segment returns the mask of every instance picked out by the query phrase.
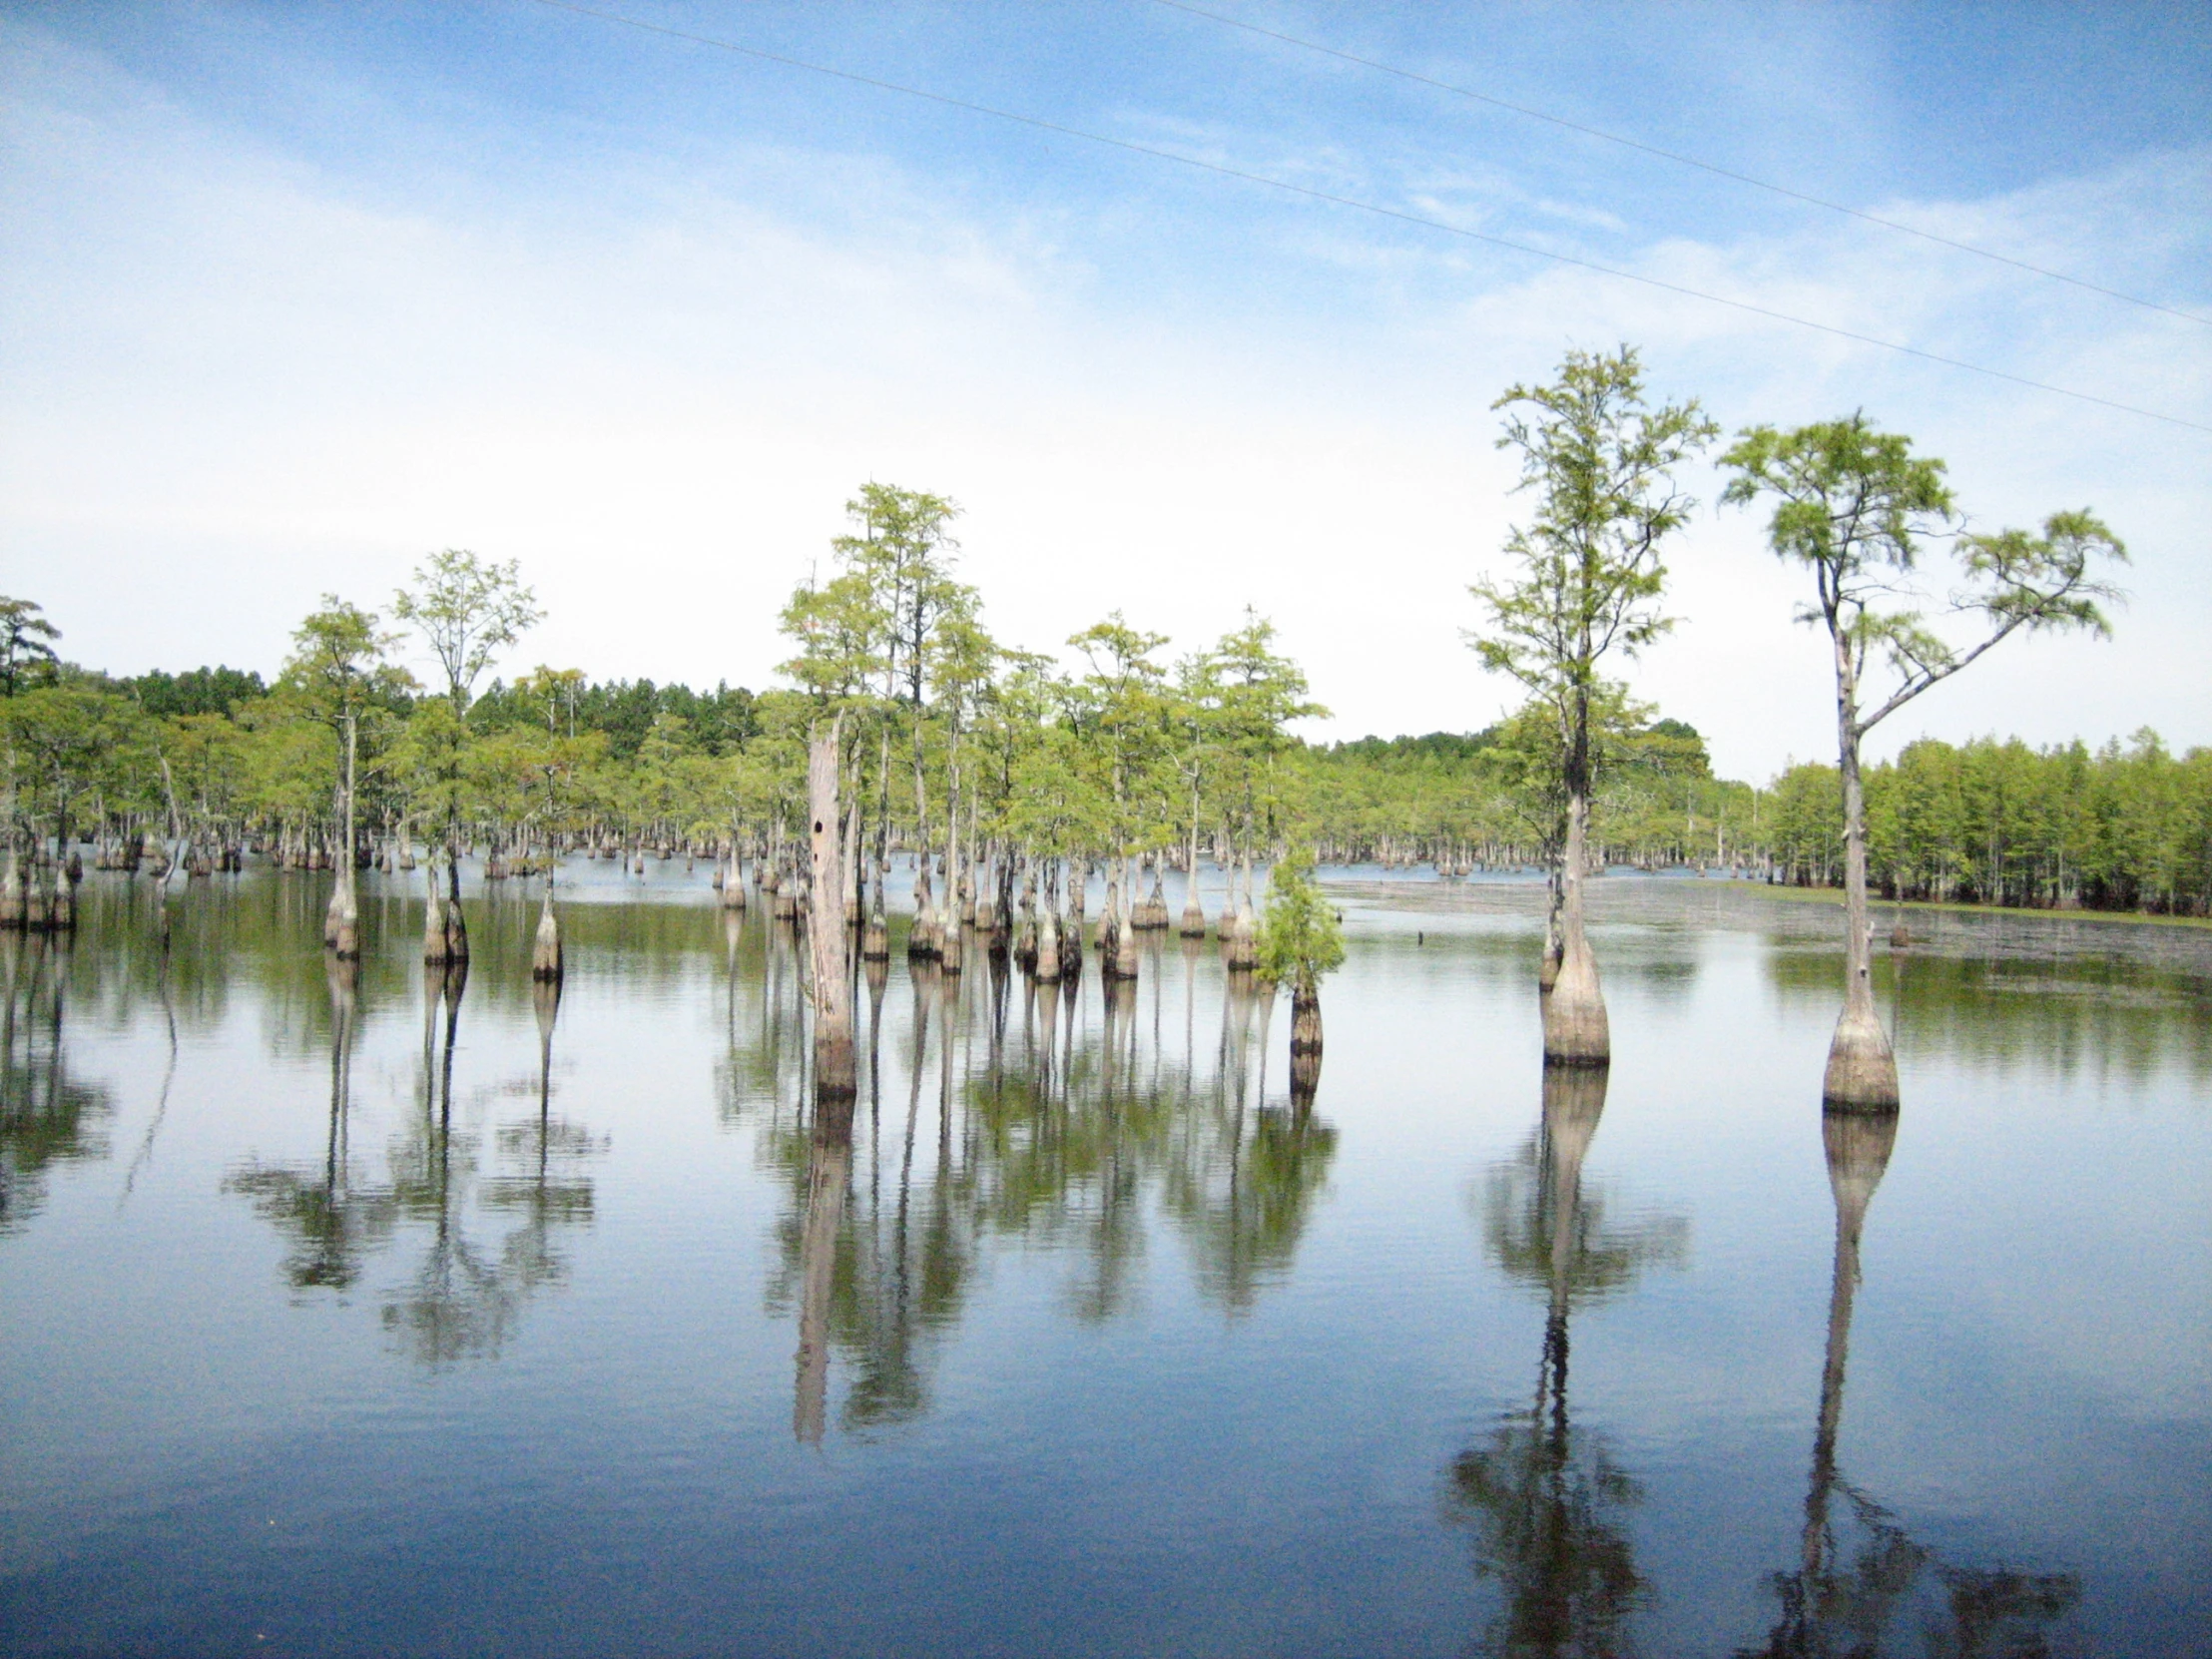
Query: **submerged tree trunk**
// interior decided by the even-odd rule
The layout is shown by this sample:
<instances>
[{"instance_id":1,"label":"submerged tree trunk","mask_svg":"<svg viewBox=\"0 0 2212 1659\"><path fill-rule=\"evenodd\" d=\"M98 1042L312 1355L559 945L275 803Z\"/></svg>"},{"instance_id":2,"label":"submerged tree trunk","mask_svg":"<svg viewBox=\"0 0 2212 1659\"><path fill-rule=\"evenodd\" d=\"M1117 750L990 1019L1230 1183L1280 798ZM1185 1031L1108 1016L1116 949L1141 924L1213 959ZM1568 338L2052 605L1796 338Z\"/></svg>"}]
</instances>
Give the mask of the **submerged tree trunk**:
<instances>
[{"instance_id":1,"label":"submerged tree trunk","mask_svg":"<svg viewBox=\"0 0 2212 1659\"><path fill-rule=\"evenodd\" d=\"M1319 1054L1323 1046L1323 1024L1317 984L1302 975L1294 981L1292 992L1292 1024L1290 1038L1291 1051L1294 1057L1303 1053Z\"/></svg>"},{"instance_id":2,"label":"submerged tree trunk","mask_svg":"<svg viewBox=\"0 0 2212 1659\"><path fill-rule=\"evenodd\" d=\"M552 883L549 876L533 943L532 976L535 981L557 983L563 977L564 965L562 938L552 899Z\"/></svg>"},{"instance_id":3,"label":"submerged tree trunk","mask_svg":"<svg viewBox=\"0 0 2212 1659\"><path fill-rule=\"evenodd\" d=\"M1563 862L1555 863L1550 873L1545 935L1538 973L1539 990L1548 994L1555 986L1564 950L1563 918L1565 899Z\"/></svg>"},{"instance_id":4,"label":"submerged tree trunk","mask_svg":"<svg viewBox=\"0 0 2212 1659\"><path fill-rule=\"evenodd\" d=\"M426 867L426 907L423 937L423 959L426 965L443 965L447 960L446 902L440 890L437 861L434 851Z\"/></svg>"},{"instance_id":5,"label":"submerged tree trunk","mask_svg":"<svg viewBox=\"0 0 2212 1659\"><path fill-rule=\"evenodd\" d=\"M1232 874L1231 885L1235 895L1235 909L1225 933L1227 945L1227 966L1233 970L1249 971L1256 967L1258 959L1257 923L1252 898L1253 876L1249 845L1240 855L1238 870L1242 878L1240 887L1236 874Z\"/></svg>"},{"instance_id":6,"label":"submerged tree trunk","mask_svg":"<svg viewBox=\"0 0 2212 1659\"><path fill-rule=\"evenodd\" d=\"M1576 693L1565 767L1568 803L1561 917L1561 946L1557 976L1543 999L1544 1055L1548 1064L1601 1065L1610 1063L1609 1024L1595 959L1585 933L1583 902L1591 774L1585 693Z\"/></svg>"},{"instance_id":7,"label":"submerged tree trunk","mask_svg":"<svg viewBox=\"0 0 2212 1659\"><path fill-rule=\"evenodd\" d=\"M27 887L14 837L10 835L4 875L0 875L0 927L19 929L25 925L28 911Z\"/></svg>"},{"instance_id":8,"label":"submerged tree trunk","mask_svg":"<svg viewBox=\"0 0 2212 1659\"><path fill-rule=\"evenodd\" d=\"M816 1087L818 1099L850 1099L855 1089L850 983L847 971L838 801L839 736L833 733L811 742L809 775L813 892L809 921L814 988Z\"/></svg>"},{"instance_id":9,"label":"submerged tree trunk","mask_svg":"<svg viewBox=\"0 0 2212 1659\"><path fill-rule=\"evenodd\" d=\"M842 913L847 928L860 926L865 912L865 880L862 871L863 861L860 855L861 831L861 798L864 793L859 776L859 759L855 752L853 785L850 804L845 814L841 871L843 882Z\"/></svg>"},{"instance_id":10,"label":"submerged tree trunk","mask_svg":"<svg viewBox=\"0 0 2212 1659\"><path fill-rule=\"evenodd\" d=\"M1033 974L1041 983L1056 984L1060 976L1061 953L1055 873L1048 864L1036 915Z\"/></svg>"},{"instance_id":11,"label":"submerged tree trunk","mask_svg":"<svg viewBox=\"0 0 2212 1659\"><path fill-rule=\"evenodd\" d=\"M355 823L357 722L350 712L345 719L342 794L343 854L334 861L336 879L325 921L325 942L339 958L350 960L359 956L358 905L356 894Z\"/></svg>"},{"instance_id":12,"label":"submerged tree trunk","mask_svg":"<svg viewBox=\"0 0 2212 1659\"><path fill-rule=\"evenodd\" d=\"M1200 837L1199 829L1199 798L1194 788L1186 877L1187 895L1180 926L1181 936L1188 938L1203 938L1206 932L1206 919L1200 897L1199 878Z\"/></svg>"},{"instance_id":13,"label":"submerged tree trunk","mask_svg":"<svg viewBox=\"0 0 2212 1659\"><path fill-rule=\"evenodd\" d=\"M1125 854L1121 862L1121 878L1118 907L1110 897L1108 911L1114 916L1111 957L1103 964L1115 979L1133 981L1138 977L1140 960L1135 917L1136 884L1129 859Z\"/></svg>"},{"instance_id":14,"label":"submerged tree trunk","mask_svg":"<svg viewBox=\"0 0 2212 1659\"><path fill-rule=\"evenodd\" d=\"M1901 1100L1894 1050L1880 1018L1871 986L1872 955L1867 890L1867 858L1860 745L1863 734L1857 718L1855 663L1847 640L1836 637L1840 775L1845 830L1845 872L1847 935L1846 1000L1833 1037L1824 1078L1824 1102L1840 1108L1879 1111L1895 1109Z\"/></svg>"}]
</instances>

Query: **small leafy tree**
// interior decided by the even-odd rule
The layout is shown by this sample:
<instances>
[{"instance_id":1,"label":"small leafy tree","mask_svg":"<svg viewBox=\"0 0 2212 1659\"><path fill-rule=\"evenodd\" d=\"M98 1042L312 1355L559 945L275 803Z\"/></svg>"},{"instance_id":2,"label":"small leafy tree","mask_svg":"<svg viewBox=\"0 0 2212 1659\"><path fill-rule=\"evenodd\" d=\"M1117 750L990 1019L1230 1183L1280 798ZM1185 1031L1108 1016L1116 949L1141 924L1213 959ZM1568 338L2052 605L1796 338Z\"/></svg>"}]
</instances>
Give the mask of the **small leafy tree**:
<instances>
[{"instance_id":1,"label":"small leafy tree","mask_svg":"<svg viewBox=\"0 0 2212 1659\"><path fill-rule=\"evenodd\" d=\"M393 615L417 628L447 677L449 694L457 709L466 713L474 684L493 659L543 618L533 590L520 581L518 561L486 561L466 549L446 549L428 556L414 572L415 587L395 594Z\"/></svg>"},{"instance_id":2,"label":"small leafy tree","mask_svg":"<svg viewBox=\"0 0 2212 1659\"><path fill-rule=\"evenodd\" d=\"M380 630L377 615L325 593L320 610L310 613L293 632L294 652L284 667L283 688L302 701L309 717L329 726L339 738L337 797L341 835L326 938L344 955L354 954L356 817L359 739L363 713L374 704L403 699L409 678L387 660L396 638Z\"/></svg>"},{"instance_id":3,"label":"small leafy tree","mask_svg":"<svg viewBox=\"0 0 2212 1659\"><path fill-rule=\"evenodd\" d=\"M0 697L12 698L27 679L34 682L51 676L58 660L52 642L62 636L59 628L42 614L42 607L35 602L0 596Z\"/></svg>"},{"instance_id":4,"label":"small leafy tree","mask_svg":"<svg viewBox=\"0 0 2212 1659\"><path fill-rule=\"evenodd\" d=\"M1258 942L1258 971L1269 980L1291 985L1293 1010L1292 1051L1318 1052L1323 1042L1318 991L1321 979L1344 963L1345 942L1336 914L1316 881L1312 853L1302 848L1281 859L1272 871Z\"/></svg>"},{"instance_id":5,"label":"small leafy tree","mask_svg":"<svg viewBox=\"0 0 2212 1659\"><path fill-rule=\"evenodd\" d=\"M1521 451L1521 488L1536 491L1537 511L1505 541L1513 575L1479 581L1470 590L1488 611L1488 623L1469 637L1485 668L1517 680L1552 712L1566 816L1559 909L1548 949L1557 976L1545 1009L1546 1058L1602 1063L1609 1055L1609 1037L1596 968L1584 935L1582 889L1593 775L1591 710L1605 694L1599 666L1613 652L1630 658L1672 626L1660 609L1665 577L1660 548L1695 503L1673 486L1672 470L1706 446L1720 430L1695 401L1649 408L1638 354L1625 344L1614 354L1569 351L1553 384L1509 387L1492 406L1509 411L1499 445Z\"/></svg>"},{"instance_id":6,"label":"small leafy tree","mask_svg":"<svg viewBox=\"0 0 2212 1659\"><path fill-rule=\"evenodd\" d=\"M2100 603L2119 596L2097 573L2127 555L2120 541L2088 511L2053 513L2039 535L2017 530L1952 538L1962 582L1943 605L1950 616L1974 619L1980 636L1967 646L1951 646L1929 624L1917 584L1924 544L1951 533L1953 502L1939 459L1914 455L1909 437L1880 431L1857 412L1848 418L1782 431L1770 426L1749 427L1721 460L1736 473L1721 497L1725 505L1775 498L1767 534L1773 553L1812 572L1816 599L1798 611L1798 621L1820 625L1829 636L1835 675L1844 837L1848 970L1846 1002L1831 1049L1823 1095L1832 1103L1879 1108L1899 1102L1895 1058L1874 1004L1867 904L1867 837L1860 752L1867 733L1910 701L1965 667L2015 632L2075 629L2109 635Z\"/></svg>"}]
</instances>

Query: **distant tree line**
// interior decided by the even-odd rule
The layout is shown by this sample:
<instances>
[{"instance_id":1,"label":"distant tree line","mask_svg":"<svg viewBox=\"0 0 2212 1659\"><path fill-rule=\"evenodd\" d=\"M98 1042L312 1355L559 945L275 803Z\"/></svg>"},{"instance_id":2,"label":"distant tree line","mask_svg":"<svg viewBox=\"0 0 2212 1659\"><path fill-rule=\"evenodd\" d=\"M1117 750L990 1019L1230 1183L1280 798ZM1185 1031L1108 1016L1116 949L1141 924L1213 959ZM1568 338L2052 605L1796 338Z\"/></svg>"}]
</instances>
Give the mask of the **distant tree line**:
<instances>
[{"instance_id":1,"label":"distant tree line","mask_svg":"<svg viewBox=\"0 0 2212 1659\"><path fill-rule=\"evenodd\" d=\"M893 848L928 853L920 902L970 909L991 883L1005 905L1015 878L1079 909L1083 873L1109 872L1117 910L1134 925L1167 925L1163 873L1210 857L1235 870L1249 920L1254 863L1303 847L1330 861L1432 863L1445 872L1533 863L1552 872L1554 901L1546 974L1576 963L1581 873L1612 864L1719 869L1812 884L1869 878L1889 895L2204 913L2212 880L2212 758L2169 755L2150 734L2099 749L1921 743L1884 766L1861 768L1856 744L1880 719L2017 630L2102 626L2100 568L2125 550L2086 512L2053 514L2040 533L1955 534L1940 466L1858 417L1787 433L1753 427L1729 455L1731 502L1771 501L1774 550L1812 572L1851 714L1841 768L1796 767L1766 790L1714 777L1703 739L1600 671L1665 633L1663 545L1693 509L1670 473L1719 431L1694 402L1649 405L1635 352L1569 353L1556 384L1510 387L1497 402L1534 508L1507 539L1505 574L1473 586L1486 620L1467 641L1526 701L1484 730L1311 745L1294 728L1325 712L1260 615L1183 655L1116 611L1042 654L994 638L979 593L959 577L952 501L874 482L854 495L828 570L792 592L780 620L793 651L769 690L608 680L552 665L484 682L543 615L516 568L452 548L429 556L381 612L330 595L300 623L275 680L225 666L113 678L63 661L60 629L30 600L0 599L0 768L9 905L86 839L106 864L233 868L254 848L303 867L439 864L454 896L462 853L480 851L492 879L564 852L752 857L800 880L810 738L834 733L849 904L865 904ZM1899 600L1925 540L1947 535L1966 579L1951 610L1987 623L1983 638L1953 649ZM437 671L425 686L399 662L406 634ZM1598 1009L1593 967L1574 996Z\"/></svg>"},{"instance_id":2,"label":"distant tree line","mask_svg":"<svg viewBox=\"0 0 2212 1659\"><path fill-rule=\"evenodd\" d=\"M2015 740L1920 741L1866 775L1872 880L1885 898L2212 914L2212 750L2173 754L2147 729L2126 741L2035 750ZM15 692L1 700L11 821L19 836L108 835L168 827L163 761L182 817L205 838L284 843L312 859L334 811L335 743L290 679L220 667L112 678L54 659L19 665ZM466 710L458 792L472 841L519 830L677 844L768 832L768 819L797 810L797 740L812 704L799 692L590 679L542 670L486 689ZM1516 718L1475 731L1310 744L1283 733L1267 787L1254 795L1257 830L1267 848L1303 836L1331 859L1406 863L1542 863L1551 853L1538 731ZM1736 869L1796 884L1832 885L1841 879L1842 823L1835 767L1795 765L1766 789L1714 777L1700 734L1676 719L1632 719L1607 730L1600 746L1592 829L1604 863ZM394 769L423 746L406 741L409 722L440 695L409 687L380 710L364 792L370 832L423 834L431 789ZM1204 851L1221 852L1221 826L1200 824ZM900 821L892 840L909 846L912 827Z\"/></svg>"},{"instance_id":3,"label":"distant tree line","mask_svg":"<svg viewBox=\"0 0 2212 1659\"><path fill-rule=\"evenodd\" d=\"M2020 741L1986 738L1960 745L1922 739L1866 777L1870 880L1885 897L2046 908L2119 909L2181 915L2212 915L2212 750L2197 748L2177 757L2148 729L2093 750L2080 742L2034 750ZM1770 819L1763 837L1779 870L1789 881L1827 885L1840 879L1843 833L1835 768L1804 764L1788 770L1763 799Z\"/></svg>"}]
</instances>

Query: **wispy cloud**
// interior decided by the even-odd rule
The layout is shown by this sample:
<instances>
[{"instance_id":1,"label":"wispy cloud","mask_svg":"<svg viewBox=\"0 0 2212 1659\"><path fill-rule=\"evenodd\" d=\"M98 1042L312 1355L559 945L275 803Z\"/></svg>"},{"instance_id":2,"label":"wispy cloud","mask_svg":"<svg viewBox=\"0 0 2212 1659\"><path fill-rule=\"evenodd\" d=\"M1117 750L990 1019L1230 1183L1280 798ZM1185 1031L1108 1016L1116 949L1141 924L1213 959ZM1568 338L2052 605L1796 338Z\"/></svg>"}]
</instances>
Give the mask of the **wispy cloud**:
<instances>
[{"instance_id":1,"label":"wispy cloud","mask_svg":"<svg viewBox=\"0 0 2212 1659\"><path fill-rule=\"evenodd\" d=\"M381 596L423 551L450 543L525 560L554 615L524 654L607 672L760 682L780 656L774 611L837 527L843 497L867 476L945 489L967 504L967 565L1009 637L1047 646L1114 606L1191 644L1229 627L1248 600L1275 615L1346 732L1480 725L1506 701L1460 647L1466 583L1492 556L1513 510L1487 404L1504 383L1547 373L1564 345L1640 341L1663 394L1700 393L1725 421L1805 419L1860 405L1951 458L1964 503L1990 521L2094 503L2141 553L2126 650L2031 645L1929 707L1931 726L2051 738L2159 723L2185 742L2212 739L2193 643L2212 620L2201 577L2210 442L1642 287L1329 210L1183 189L1080 211L1029 191L989 196L870 151L742 141L678 160L584 154L492 195L360 189L82 55L18 33L11 39L0 282L0 586L42 599L84 658L124 668L218 657L267 665L317 591ZM1647 274L2209 419L2208 330L2065 292L1869 228L1824 224L1791 232L1661 240L1625 252ZM1711 733L1724 766L1755 773L1825 746L1819 655L1787 622L1793 587L1740 515L1701 518L1676 557L1682 632L1647 664L1644 690ZM1889 210L2055 262L2077 248L2126 282L2167 283L2206 253L2207 156L2187 153L1970 203L1894 203ZM1622 224L1477 169L1386 169L1323 148L1266 163L1427 198L1621 257ZM1251 162L1234 127L1177 134Z\"/></svg>"}]
</instances>

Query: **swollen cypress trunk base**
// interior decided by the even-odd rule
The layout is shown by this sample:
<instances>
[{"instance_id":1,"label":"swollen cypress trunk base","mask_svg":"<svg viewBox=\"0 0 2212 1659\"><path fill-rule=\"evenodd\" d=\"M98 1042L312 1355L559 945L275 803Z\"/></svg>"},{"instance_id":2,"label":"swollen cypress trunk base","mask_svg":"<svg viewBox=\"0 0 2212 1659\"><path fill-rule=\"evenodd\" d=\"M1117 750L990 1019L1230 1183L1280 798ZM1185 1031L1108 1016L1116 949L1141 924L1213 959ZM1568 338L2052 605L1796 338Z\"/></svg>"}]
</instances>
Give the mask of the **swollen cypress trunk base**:
<instances>
[{"instance_id":1,"label":"swollen cypress trunk base","mask_svg":"<svg viewBox=\"0 0 2212 1659\"><path fill-rule=\"evenodd\" d=\"M447 960L447 934L446 901L439 888L436 865L433 861L428 867L428 889L423 936L423 960L426 965L443 965Z\"/></svg>"},{"instance_id":2,"label":"swollen cypress trunk base","mask_svg":"<svg viewBox=\"0 0 2212 1659\"><path fill-rule=\"evenodd\" d=\"M1899 1077L1893 1048L1875 1010L1848 1002L1832 1040L1823 1083L1824 1105L1835 1110L1883 1112L1895 1111L1901 1103Z\"/></svg>"},{"instance_id":3,"label":"swollen cypress trunk base","mask_svg":"<svg viewBox=\"0 0 2212 1659\"><path fill-rule=\"evenodd\" d=\"M1607 1065L1610 1059L1609 1023L1594 956L1579 930L1570 927L1554 984L1542 996L1545 1062L1569 1065Z\"/></svg>"},{"instance_id":4,"label":"swollen cypress trunk base","mask_svg":"<svg viewBox=\"0 0 2212 1659\"><path fill-rule=\"evenodd\" d=\"M333 895L325 930L326 942L338 959L350 961L359 956L359 932L358 909L350 881L342 877Z\"/></svg>"},{"instance_id":5,"label":"swollen cypress trunk base","mask_svg":"<svg viewBox=\"0 0 2212 1659\"><path fill-rule=\"evenodd\" d=\"M1204 938L1207 932L1207 921L1200 898L1197 866L1195 856L1187 878L1187 898L1180 922L1180 935L1186 938Z\"/></svg>"},{"instance_id":6,"label":"swollen cypress trunk base","mask_svg":"<svg viewBox=\"0 0 2212 1659\"><path fill-rule=\"evenodd\" d=\"M564 974L564 954L560 928L553 906L549 887L545 896L533 943L532 978L541 982L558 982Z\"/></svg>"}]
</instances>

